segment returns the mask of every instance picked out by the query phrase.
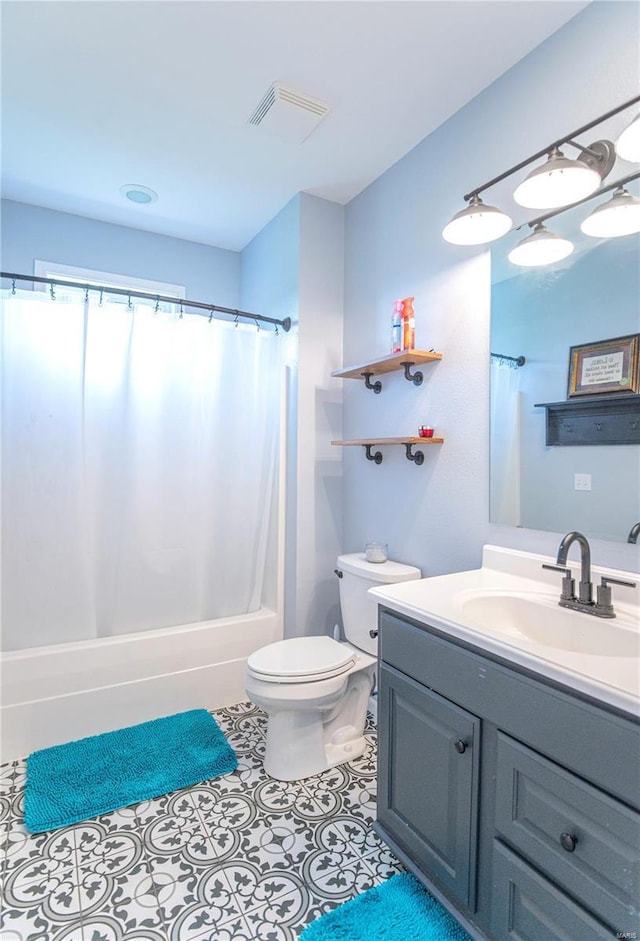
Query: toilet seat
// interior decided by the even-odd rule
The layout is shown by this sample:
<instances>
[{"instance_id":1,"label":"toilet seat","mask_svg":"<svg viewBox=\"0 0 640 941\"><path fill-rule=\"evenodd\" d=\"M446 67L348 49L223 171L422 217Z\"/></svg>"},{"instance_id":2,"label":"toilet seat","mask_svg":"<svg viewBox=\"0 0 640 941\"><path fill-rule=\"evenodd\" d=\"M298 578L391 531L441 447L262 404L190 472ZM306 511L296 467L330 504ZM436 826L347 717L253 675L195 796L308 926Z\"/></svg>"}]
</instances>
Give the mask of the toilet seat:
<instances>
[{"instance_id":1,"label":"toilet seat","mask_svg":"<svg viewBox=\"0 0 640 941\"><path fill-rule=\"evenodd\" d=\"M248 670L253 676L266 682L279 683L297 683L328 679L348 672L356 661L356 652L348 646L340 643L327 636L286 639L264 647L250 655L248 659Z\"/></svg>"}]
</instances>

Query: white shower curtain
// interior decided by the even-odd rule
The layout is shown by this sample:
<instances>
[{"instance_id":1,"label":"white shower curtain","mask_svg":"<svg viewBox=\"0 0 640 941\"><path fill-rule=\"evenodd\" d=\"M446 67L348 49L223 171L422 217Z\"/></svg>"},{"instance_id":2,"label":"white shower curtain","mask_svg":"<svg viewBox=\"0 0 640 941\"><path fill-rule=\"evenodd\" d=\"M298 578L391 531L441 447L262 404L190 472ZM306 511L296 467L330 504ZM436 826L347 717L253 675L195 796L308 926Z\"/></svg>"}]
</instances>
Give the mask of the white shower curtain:
<instances>
[{"instance_id":1,"label":"white shower curtain","mask_svg":"<svg viewBox=\"0 0 640 941\"><path fill-rule=\"evenodd\" d=\"M492 359L491 367L490 471L490 522L516 526L521 525L521 497L520 436L521 416L520 369Z\"/></svg>"},{"instance_id":2,"label":"white shower curtain","mask_svg":"<svg viewBox=\"0 0 640 941\"><path fill-rule=\"evenodd\" d=\"M279 419L279 338L270 330L208 321L207 317L156 313L149 306L130 310L119 304L48 299L33 292L4 293L2 315L2 602L4 650L160 628L249 612L260 608L276 462Z\"/></svg>"}]
</instances>

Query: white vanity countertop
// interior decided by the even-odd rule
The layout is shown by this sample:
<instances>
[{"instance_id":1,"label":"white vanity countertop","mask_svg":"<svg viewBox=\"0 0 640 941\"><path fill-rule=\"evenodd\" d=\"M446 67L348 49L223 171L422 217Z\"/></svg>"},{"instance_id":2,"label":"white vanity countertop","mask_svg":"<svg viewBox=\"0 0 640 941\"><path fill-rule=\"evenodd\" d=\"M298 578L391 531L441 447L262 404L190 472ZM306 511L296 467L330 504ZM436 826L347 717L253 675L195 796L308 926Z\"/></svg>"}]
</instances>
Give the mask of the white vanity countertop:
<instances>
[{"instance_id":1,"label":"white vanity countertop","mask_svg":"<svg viewBox=\"0 0 640 941\"><path fill-rule=\"evenodd\" d=\"M559 607L561 574L541 569L542 563L556 564L553 558L485 545L481 569L428 578L372 589L368 592L377 603L486 651L631 714L640 716L640 575L592 566L593 591L603 575L637 582L634 589L613 585L613 602L617 618L605 619ZM491 608L496 598L499 604L515 605L511 621L492 617ZM518 605L534 605L526 611L528 624L519 630ZM568 563L578 583L581 565L572 558ZM478 618L484 607L488 613Z\"/></svg>"}]
</instances>

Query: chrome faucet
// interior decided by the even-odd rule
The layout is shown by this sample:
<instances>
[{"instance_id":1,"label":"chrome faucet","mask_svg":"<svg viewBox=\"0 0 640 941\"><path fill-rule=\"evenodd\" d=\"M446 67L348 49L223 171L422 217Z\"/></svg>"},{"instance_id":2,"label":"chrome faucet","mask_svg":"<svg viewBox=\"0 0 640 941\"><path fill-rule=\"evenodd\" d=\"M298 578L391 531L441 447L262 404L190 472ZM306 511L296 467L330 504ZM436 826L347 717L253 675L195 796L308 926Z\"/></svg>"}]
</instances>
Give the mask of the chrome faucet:
<instances>
[{"instance_id":1,"label":"chrome faucet","mask_svg":"<svg viewBox=\"0 0 640 941\"><path fill-rule=\"evenodd\" d=\"M627 543L636 544L640 533L640 522L636 522L633 526L630 531L627 539Z\"/></svg>"},{"instance_id":2,"label":"chrome faucet","mask_svg":"<svg viewBox=\"0 0 640 941\"><path fill-rule=\"evenodd\" d=\"M591 556L590 547L587 538L581 533L574 531L564 536L559 546L556 561L557 566L566 567L568 552L571 545L575 542L579 543L581 560L581 572L578 599L581 604L591 604L593 600L593 586L591 580Z\"/></svg>"},{"instance_id":3,"label":"chrome faucet","mask_svg":"<svg viewBox=\"0 0 640 941\"><path fill-rule=\"evenodd\" d=\"M591 581L591 553L587 538L581 533L573 531L565 535L559 546L555 565L542 564L543 568L563 572L562 589L558 605L604 618L615 618L615 614L612 602L611 584L635 588L637 583L606 576L601 577L601 583L597 588L596 602L593 601L593 585ZM569 548L575 541L579 544L581 556L581 573L577 598L575 594L575 581L570 570L567 566L567 559ZM640 532L640 524L637 525Z\"/></svg>"}]
</instances>

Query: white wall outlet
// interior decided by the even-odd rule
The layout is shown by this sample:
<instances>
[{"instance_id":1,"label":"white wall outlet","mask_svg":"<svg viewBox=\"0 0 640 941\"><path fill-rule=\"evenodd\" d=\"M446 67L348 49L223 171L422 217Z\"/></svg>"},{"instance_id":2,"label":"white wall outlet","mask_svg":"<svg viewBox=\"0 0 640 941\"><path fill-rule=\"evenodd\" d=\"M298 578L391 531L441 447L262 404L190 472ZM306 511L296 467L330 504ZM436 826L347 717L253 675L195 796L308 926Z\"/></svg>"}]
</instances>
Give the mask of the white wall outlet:
<instances>
[{"instance_id":1,"label":"white wall outlet","mask_svg":"<svg viewBox=\"0 0 640 941\"><path fill-rule=\"evenodd\" d=\"M591 474L585 473L576 473L574 476L574 490L579 491L591 491Z\"/></svg>"}]
</instances>

